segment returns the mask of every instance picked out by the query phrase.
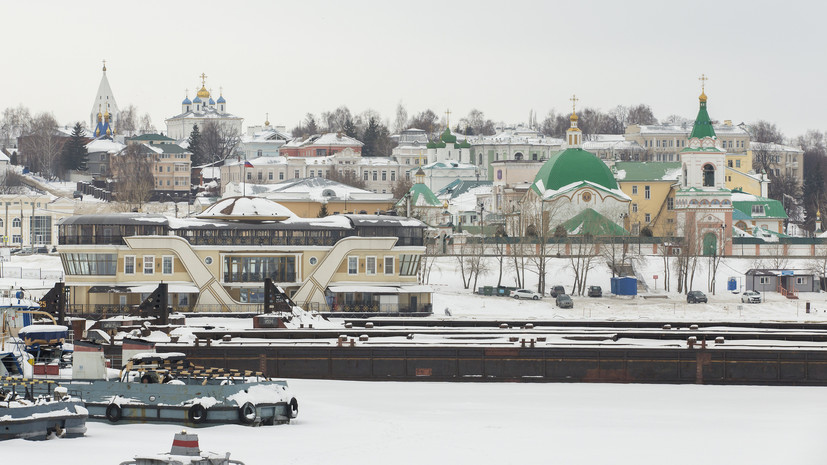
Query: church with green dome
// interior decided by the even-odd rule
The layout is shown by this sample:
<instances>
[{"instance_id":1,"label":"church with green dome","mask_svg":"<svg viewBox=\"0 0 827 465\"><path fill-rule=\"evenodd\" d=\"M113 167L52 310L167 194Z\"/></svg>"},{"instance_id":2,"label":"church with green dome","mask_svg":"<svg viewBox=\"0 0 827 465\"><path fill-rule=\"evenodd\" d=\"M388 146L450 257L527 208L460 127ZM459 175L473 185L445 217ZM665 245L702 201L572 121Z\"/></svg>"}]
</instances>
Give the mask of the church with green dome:
<instances>
[{"instance_id":1,"label":"church with green dome","mask_svg":"<svg viewBox=\"0 0 827 465\"><path fill-rule=\"evenodd\" d=\"M560 226L568 229L567 225L579 224L567 233L572 234L579 234L585 231L610 231L627 233L623 226L624 219L629 209L630 198L621 191L610 168L594 154L582 148L582 133L577 126L578 118L574 109L570 117L571 126L566 133L566 148L550 157L538 171L528 191L523 199L523 210L536 213L542 212L543 217L549 220L548 228ZM588 211L587 217L592 224L584 225L569 220ZM532 214L527 216L525 227L530 226Z\"/></svg>"}]
</instances>

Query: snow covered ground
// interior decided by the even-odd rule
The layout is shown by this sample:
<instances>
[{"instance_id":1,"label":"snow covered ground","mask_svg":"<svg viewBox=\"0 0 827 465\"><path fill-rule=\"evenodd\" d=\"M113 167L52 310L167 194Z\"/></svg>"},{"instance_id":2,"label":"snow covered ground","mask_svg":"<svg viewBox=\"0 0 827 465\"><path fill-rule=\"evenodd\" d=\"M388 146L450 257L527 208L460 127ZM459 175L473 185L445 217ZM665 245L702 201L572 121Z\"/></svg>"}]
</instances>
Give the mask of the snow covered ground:
<instances>
[{"instance_id":1,"label":"snow covered ground","mask_svg":"<svg viewBox=\"0 0 827 465\"><path fill-rule=\"evenodd\" d=\"M827 388L801 387L592 384L434 383L368 382L288 380L300 403L300 417L290 425L256 428L229 425L197 429L203 450L232 453L232 458L251 464L280 463L311 464L408 464L441 463L520 464L534 463L693 464L704 462L735 464L824 464L827 444L821 437L827 426ZM737 296L725 291L726 278L742 274L756 265L752 259L727 259L721 267L716 295L709 295L710 303L686 305L684 296L666 292L666 299L604 297L597 299L575 296L575 309L558 310L549 296L538 302L476 295L463 289L454 258L438 259L429 278L435 290L435 318L445 318L444 309L449 308L453 318L619 319L630 320L827 321L827 293L803 295L801 301L791 301L770 293L765 304L741 304ZM182 428L172 425L116 425L90 421L86 438L32 442L17 440L0 442L0 449L4 462L29 461L66 464L119 463L136 455L168 451L174 433ZM564 259L551 260L548 283L571 287L572 281ZM12 265L60 269L58 257L13 257ZM251 327L250 320L193 318L190 324L212 324L235 328ZM591 271L589 284L601 285L608 296L610 274L604 265ZM644 277L663 273L661 261L654 258L639 265ZM492 259L493 273L481 277L477 285L497 285L496 264ZM707 291L705 269L699 270L694 288ZM816 313L804 314L804 301L811 301ZM806 261L790 261L789 268L805 268ZM508 273L502 284L513 285L513 279ZM536 288L536 276L528 274L531 286Z\"/></svg>"},{"instance_id":2,"label":"snow covered ground","mask_svg":"<svg viewBox=\"0 0 827 465\"><path fill-rule=\"evenodd\" d=\"M292 424L273 427L220 426L196 429L203 450L228 453L249 465L264 464L446 464L450 463L507 464L563 463L568 464L688 464L707 463L730 464L824 464L827 446L822 436L827 424L827 388L667 385L439 383L356 382L305 380L289 380L292 391L300 397L300 415ZM113 425L89 421L86 438L30 442L19 440L0 442L3 463L116 464L137 455L168 451L174 433L182 429L173 425Z\"/></svg>"}]
</instances>

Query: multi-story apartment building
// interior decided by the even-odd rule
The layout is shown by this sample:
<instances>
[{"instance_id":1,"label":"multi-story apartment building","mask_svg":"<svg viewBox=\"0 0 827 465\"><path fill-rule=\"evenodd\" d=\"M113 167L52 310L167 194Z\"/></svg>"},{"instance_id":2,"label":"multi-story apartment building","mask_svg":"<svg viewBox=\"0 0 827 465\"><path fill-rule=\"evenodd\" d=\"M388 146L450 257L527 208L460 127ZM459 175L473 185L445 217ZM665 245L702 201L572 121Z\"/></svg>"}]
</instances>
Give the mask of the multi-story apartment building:
<instances>
[{"instance_id":1,"label":"multi-story apartment building","mask_svg":"<svg viewBox=\"0 0 827 465\"><path fill-rule=\"evenodd\" d=\"M373 215L336 215L323 218L301 219L279 204L265 199L249 197L233 197L220 200L193 219L179 220L156 215L134 214L84 215L65 218L59 225L60 253L70 293L70 304L96 306L100 308L138 304L162 281L168 284L173 306L195 311L230 310L255 310L263 301L263 279L269 278L306 309L330 311L431 311L431 288L418 285L417 276L421 256L424 252L424 224L414 219Z\"/></svg>"},{"instance_id":2,"label":"multi-story apartment building","mask_svg":"<svg viewBox=\"0 0 827 465\"><path fill-rule=\"evenodd\" d=\"M803 186L804 169L803 150L799 147L770 143L752 142L750 146L751 164L754 169L766 169L768 175L771 179L784 177L794 179L799 187Z\"/></svg>"}]
</instances>

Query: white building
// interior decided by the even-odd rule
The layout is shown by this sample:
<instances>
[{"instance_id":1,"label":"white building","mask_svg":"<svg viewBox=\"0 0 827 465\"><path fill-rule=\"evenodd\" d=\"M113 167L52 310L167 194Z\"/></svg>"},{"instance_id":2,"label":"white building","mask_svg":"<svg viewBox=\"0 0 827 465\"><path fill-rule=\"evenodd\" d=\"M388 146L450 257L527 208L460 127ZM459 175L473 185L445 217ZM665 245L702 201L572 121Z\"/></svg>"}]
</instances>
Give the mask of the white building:
<instances>
[{"instance_id":1,"label":"white building","mask_svg":"<svg viewBox=\"0 0 827 465\"><path fill-rule=\"evenodd\" d=\"M202 85L195 98L190 100L187 95L181 104L181 113L166 120L167 130L167 136L180 141L188 138L194 125L198 125L201 132L207 123L216 123L222 126L228 133L241 136L243 118L230 114L227 110L227 103L222 93L217 101L212 98L211 92L206 89L205 84L206 75L202 74Z\"/></svg>"}]
</instances>

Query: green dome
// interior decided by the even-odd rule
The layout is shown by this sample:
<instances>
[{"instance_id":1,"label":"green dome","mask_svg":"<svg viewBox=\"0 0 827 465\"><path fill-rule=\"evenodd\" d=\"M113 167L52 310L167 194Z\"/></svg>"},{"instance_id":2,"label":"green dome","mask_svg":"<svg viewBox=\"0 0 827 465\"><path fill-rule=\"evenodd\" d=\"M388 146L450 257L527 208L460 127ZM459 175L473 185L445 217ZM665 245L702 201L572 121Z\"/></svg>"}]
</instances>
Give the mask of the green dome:
<instances>
[{"instance_id":1,"label":"green dome","mask_svg":"<svg viewBox=\"0 0 827 465\"><path fill-rule=\"evenodd\" d=\"M440 138L442 142L447 143L456 143L457 139L456 136L451 133L450 129L446 127L445 131L442 133Z\"/></svg>"},{"instance_id":2,"label":"green dome","mask_svg":"<svg viewBox=\"0 0 827 465\"><path fill-rule=\"evenodd\" d=\"M532 187L536 193L542 195L544 190L556 190L573 183L583 181L588 181L609 189L618 189L617 183L609 167L594 154L580 148L569 148L552 156L540 169L535 177ZM537 181L542 181L543 190L541 191Z\"/></svg>"}]
</instances>

